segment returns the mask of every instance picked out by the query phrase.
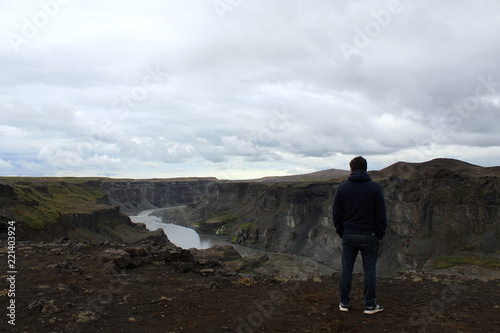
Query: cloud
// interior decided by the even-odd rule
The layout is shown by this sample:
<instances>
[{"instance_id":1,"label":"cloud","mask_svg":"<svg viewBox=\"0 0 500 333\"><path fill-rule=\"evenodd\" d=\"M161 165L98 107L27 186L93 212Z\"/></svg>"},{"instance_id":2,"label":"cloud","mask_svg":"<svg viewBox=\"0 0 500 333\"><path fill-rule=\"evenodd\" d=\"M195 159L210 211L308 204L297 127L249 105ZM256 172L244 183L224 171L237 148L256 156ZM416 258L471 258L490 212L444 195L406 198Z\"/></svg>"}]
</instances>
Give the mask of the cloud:
<instances>
[{"instance_id":1,"label":"cloud","mask_svg":"<svg viewBox=\"0 0 500 333\"><path fill-rule=\"evenodd\" d=\"M203 0L189 6L182 2L153 0L146 3L116 1L67 2L54 0L51 14L39 3L0 3L0 33L8 42L0 46L0 117L0 169L2 174L45 175L111 175L123 177L163 177L225 174L223 178L242 178L334 167L347 168L348 161L353 155L365 154L373 167L384 167L399 160L420 161L436 157L452 157L478 164L499 165L491 155L500 145L497 135L500 125L500 70L496 64L500 46L491 39L500 28L496 14L500 8L496 1L461 0L456 3L421 1L367 1L345 2L292 0L228 2L222 11L210 0ZM13 33L23 39L19 45L12 45ZM352 54L346 54L345 45L352 47ZM44 16L47 22L33 20Z\"/></svg>"},{"instance_id":2,"label":"cloud","mask_svg":"<svg viewBox=\"0 0 500 333\"><path fill-rule=\"evenodd\" d=\"M0 169L2 173L2 174L7 175L11 173L9 172L12 172L14 168L14 166L8 162L3 160L4 159L0 159Z\"/></svg>"}]
</instances>

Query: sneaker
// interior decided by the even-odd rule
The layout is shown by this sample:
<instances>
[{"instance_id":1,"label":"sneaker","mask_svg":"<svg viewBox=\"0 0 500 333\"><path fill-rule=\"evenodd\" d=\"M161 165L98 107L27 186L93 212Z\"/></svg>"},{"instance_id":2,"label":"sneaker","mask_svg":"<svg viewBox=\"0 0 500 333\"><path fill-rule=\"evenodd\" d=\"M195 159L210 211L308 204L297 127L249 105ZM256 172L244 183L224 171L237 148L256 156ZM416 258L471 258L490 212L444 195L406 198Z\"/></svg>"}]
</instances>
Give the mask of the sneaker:
<instances>
[{"instance_id":1,"label":"sneaker","mask_svg":"<svg viewBox=\"0 0 500 333\"><path fill-rule=\"evenodd\" d=\"M383 311L384 309L383 307L377 304L371 307L365 307L364 314L374 314Z\"/></svg>"},{"instance_id":2,"label":"sneaker","mask_svg":"<svg viewBox=\"0 0 500 333\"><path fill-rule=\"evenodd\" d=\"M344 305L341 303L340 302L339 307L340 311L344 312L348 312L349 310L349 305Z\"/></svg>"}]
</instances>

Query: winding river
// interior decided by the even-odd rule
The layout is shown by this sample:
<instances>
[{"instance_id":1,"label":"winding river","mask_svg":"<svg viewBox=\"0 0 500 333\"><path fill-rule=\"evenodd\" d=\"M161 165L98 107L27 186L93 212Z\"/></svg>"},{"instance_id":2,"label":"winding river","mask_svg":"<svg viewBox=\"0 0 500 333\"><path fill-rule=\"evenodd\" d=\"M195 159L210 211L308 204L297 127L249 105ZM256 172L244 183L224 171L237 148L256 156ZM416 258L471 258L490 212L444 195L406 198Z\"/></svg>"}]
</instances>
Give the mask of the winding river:
<instances>
[{"instance_id":1,"label":"winding river","mask_svg":"<svg viewBox=\"0 0 500 333\"><path fill-rule=\"evenodd\" d=\"M154 212L159 210L176 209L184 207L182 206L175 206L177 207L172 207L146 210L141 212L134 216L129 216L132 221L136 223L144 223L148 230L154 231L160 228L164 230L164 232L172 243L179 247L186 249L192 248L201 249L206 249L216 245L224 245L231 244L216 236L210 235L198 234L194 229L170 223L164 223L161 217L150 215Z\"/></svg>"},{"instance_id":2,"label":"winding river","mask_svg":"<svg viewBox=\"0 0 500 333\"><path fill-rule=\"evenodd\" d=\"M179 247L186 249L194 248L199 249L206 249L216 245L231 245L244 257L256 254L261 254L265 253L272 257L275 253L255 249L230 243L219 237L213 235L199 234L193 229L186 227L170 223L164 223L161 217L150 215L156 211L161 210L182 208L184 206L174 206L176 207L160 208L142 211L136 215L128 217L135 223L144 223L148 230L155 231L153 230L162 229L172 243ZM318 263L308 257L293 255L296 259L304 263L314 264L322 274L331 274L332 268Z\"/></svg>"}]
</instances>

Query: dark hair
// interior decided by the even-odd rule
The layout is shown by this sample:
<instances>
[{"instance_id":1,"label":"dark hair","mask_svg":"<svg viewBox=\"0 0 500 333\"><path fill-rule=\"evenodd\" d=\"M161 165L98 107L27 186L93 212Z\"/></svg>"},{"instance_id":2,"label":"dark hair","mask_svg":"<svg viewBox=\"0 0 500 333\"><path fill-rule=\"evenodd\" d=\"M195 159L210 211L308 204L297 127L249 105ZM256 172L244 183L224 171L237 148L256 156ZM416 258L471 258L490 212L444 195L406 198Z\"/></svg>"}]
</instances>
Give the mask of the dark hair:
<instances>
[{"instance_id":1,"label":"dark hair","mask_svg":"<svg viewBox=\"0 0 500 333\"><path fill-rule=\"evenodd\" d=\"M351 160L349 164L352 171L358 170L367 171L367 163L366 159L361 156L357 156Z\"/></svg>"}]
</instances>

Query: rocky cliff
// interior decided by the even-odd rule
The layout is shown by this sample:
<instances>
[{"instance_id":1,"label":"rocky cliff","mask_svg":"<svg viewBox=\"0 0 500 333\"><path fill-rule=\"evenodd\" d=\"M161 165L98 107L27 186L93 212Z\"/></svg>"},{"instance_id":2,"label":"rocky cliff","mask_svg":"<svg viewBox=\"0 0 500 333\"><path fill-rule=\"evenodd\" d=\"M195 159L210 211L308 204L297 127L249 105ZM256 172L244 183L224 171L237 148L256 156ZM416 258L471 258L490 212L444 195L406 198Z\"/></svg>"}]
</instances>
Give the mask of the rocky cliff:
<instances>
[{"instance_id":1,"label":"rocky cliff","mask_svg":"<svg viewBox=\"0 0 500 333\"><path fill-rule=\"evenodd\" d=\"M163 231L151 232L144 227L131 222L126 215L121 214L118 206L111 206L105 192L100 189L101 179L83 179L69 178L65 179L45 178L0 178L0 238L6 237L8 221L16 221L16 240L25 240L51 241L66 238L77 241L89 241L96 243L107 241L119 243L132 243L144 240L154 240L163 244L169 244L168 239Z\"/></svg>"},{"instance_id":2,"label":"rocky cliff","mask_svg":"<svg viewBox=\"0 0 500 333\"><path fill-rule=\"evenodd\" d=\"M120 213L119 207L102 206L104 207L95 207L91 210L87 212L80 212L68 213L61 216L58 221L58 226L49 229L53 235L55 230L61 230L61 235L72 240L84 241L86 240L95 243L100 243L105 241L122 244L123 243L137 243L146 240L150 240L158 242L162 244L170 244L167 237L162 230L148 231L144 226L134 223L125 215Z\"/></svg>"},{"instance_id":3,"label":"rocky cliff","mask_svg":"<svg viewBox=\"0 0 500 333\"><path fill-rule=\"evenodd\" d=\"M207 193L208 189L213 183L217 181L215 178L181 178L179 179L151 180L106 180L101 182L100 188L107 193L111 204L120 206L121 212L130 214L145 210L154 208L181 205L198 201Z\"/></svg>"},{"instance_id":4,"label":"rocky cliff","mask_svg":"<svg viewBox=\"0 0 500 333\"><path fill-rule=\"evenodd\" d=\"M336 187L346 177L334 169L330 175L321 172L321 180L311 181L311 177L297 176L284 179L260 181L219 181L213 178L166 179L160 180L114 180L110 179L58 181L32 180L0 180L0 222L16 218L33 230L40 230L39 234L54 237L64 235L82 239L103 239L105 235L119 240L142 232L113 206L119 206L121 211L131 214L141 210L179 205L188 205L184 210L165 210L163 214L170 214L170 221L225 236L229 241L264 250L307 256L335 268L340 267L341 240L334 231L331 208ZM450 264L463 262L500 267L500 167L485 168L454 160L439 159L423 163L397 163L382 170L369 173L382 186L387 204L389 228L381 249L379 268L382 274L390 275L401 270L418 270L431 266L445 267Z\"/></svg>"},{"instance_id":5,"label":"rocky cliff","mask_svg":"<svg viewBox=\"0 0 500 333\"><path fill-rule=\"evenodd\" d=\"M382 247L379 267L383 274L390 275L399 270L421 269L435 260L449 260L451 255L465 257L498 258L500 247L500 173L498 168L482 168L458 161L441 159L419 164L399 163L380 171L371 173L372 177L382 185L387 205L389 229ZM212 220L218 216L230 215L236 217L233 222L219 230L228 234L230 240L263 250L284 252L308 256L333 267L340 267L341 242L334 230L331 209L334 192L341 179L326 182L306 183L302 182L276 183L236 182L213 183L196 209Z\"/></svg>"},{"instance_id":6,"label":"rocky cliff","mask_svg":"<svg viewBox=\"0 0 500 333\"><path fill-rule=\"evenodd\" d=\"M386 197L390 227L393 236L388 239L397 242L401 245L395 248L399 265L404 268L421 268L432 258L445 255L498 257L500 249L500 168L484 168L452 160L440 159L418 164L399 164L373 174L374 178L379 178ZM401 169L408 171L401 173Z\"/></svg>"}]
</instances>

